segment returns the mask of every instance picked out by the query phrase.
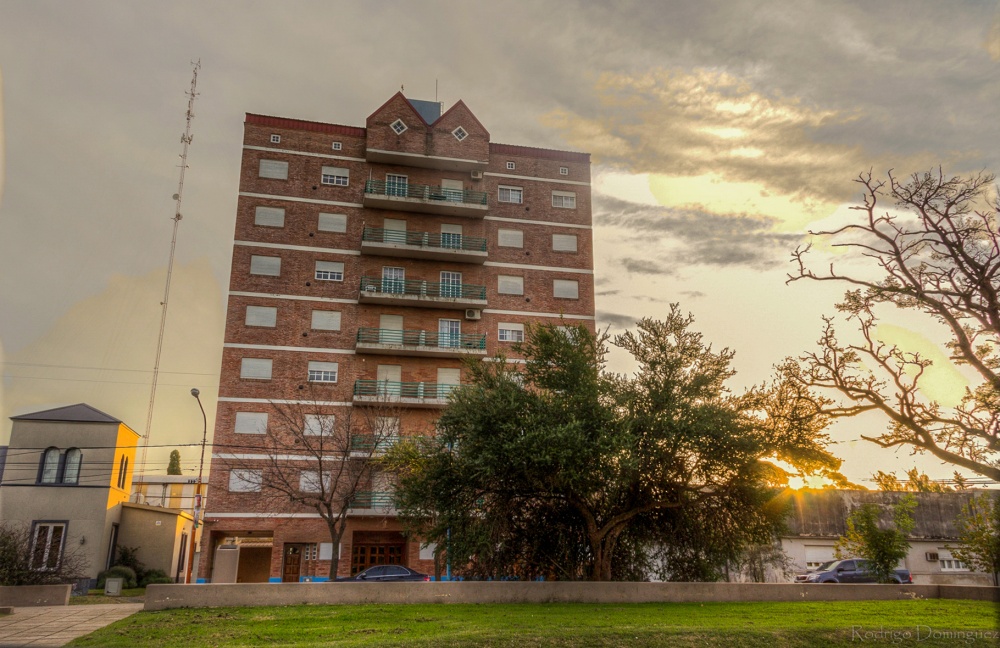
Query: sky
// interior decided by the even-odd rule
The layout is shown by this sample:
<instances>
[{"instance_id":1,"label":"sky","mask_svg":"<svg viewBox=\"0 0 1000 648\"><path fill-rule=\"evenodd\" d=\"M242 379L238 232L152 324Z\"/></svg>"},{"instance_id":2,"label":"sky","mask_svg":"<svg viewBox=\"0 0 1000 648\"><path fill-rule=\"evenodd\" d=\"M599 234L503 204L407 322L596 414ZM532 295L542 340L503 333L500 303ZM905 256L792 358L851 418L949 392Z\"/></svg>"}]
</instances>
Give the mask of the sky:
<instances>
[{"instance_id":1,"label":"sky","mask_svg":"<svg viewBox=\"0 0 1000 648\"><path fill-rule=\"evenodd\" d=\"M910 174L941 166L948 175L1000 170L1000 3L968 0L823 1L432 1L135 2L0 0L0 421L0 445L9 437L8 416L85 401L144 434L171 237L192 61L202 61L148 455L148 472L165 472L169 450L180 445L185 472L196 473L202 418L189 389L200 388L211 434L217 394L245 112L358 126L401 86L410 98L466 103L498 142L591 152L598 325L619 333L641 316L661 317L673 301L692 313L707 342L736 350L734 391L768 380L776 363L815 348L824 314L832 314L842 289L828 284L786 283L791 250L810 241L808 231L847 221L861 194L852 180L862 172ZM845 475L862 485L877 470L901 472L915 465L935 479L950 477L953 468L903 450L882 450L857 436L879 434L886 421L872 415L834 425L830 432ZM948 362L936 325L899 311L878 332L884 339L937 355L931 394L945 401L960 393L970 376ZM816 263L852 263L819 246ZM627 359L612 353L611 369L628 371Z\"/></svg>"}]
</instances>

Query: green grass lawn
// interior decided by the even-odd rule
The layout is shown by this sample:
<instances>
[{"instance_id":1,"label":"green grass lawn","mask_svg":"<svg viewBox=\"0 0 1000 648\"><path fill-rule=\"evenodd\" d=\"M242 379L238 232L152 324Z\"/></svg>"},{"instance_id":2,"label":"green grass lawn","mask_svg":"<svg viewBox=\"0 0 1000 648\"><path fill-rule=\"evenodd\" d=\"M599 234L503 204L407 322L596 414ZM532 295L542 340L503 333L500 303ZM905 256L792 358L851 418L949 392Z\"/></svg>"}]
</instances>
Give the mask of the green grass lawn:
<instances>
[{"instance_id":1,"label":"green grass lawn","mask_svg":"<svg viewBox=\"0 0 1000 648\"><path fill-rule=\"evenodd\" d=\"M857 644L914 645L921 646L1000 645L1000 641L980 634L970 643L967 637L943 636L926 638L931 632L997 632L1000 618L993 602L930 600L845 602L633 604L629 605L559 604L298 606L284 607L189 609L139 613L73 642L70 646L128 647L219 646L518 646L705 646L820 646ZM909 633L883 638L869 634L881 630Z\"/></svg>"}]
</instances>

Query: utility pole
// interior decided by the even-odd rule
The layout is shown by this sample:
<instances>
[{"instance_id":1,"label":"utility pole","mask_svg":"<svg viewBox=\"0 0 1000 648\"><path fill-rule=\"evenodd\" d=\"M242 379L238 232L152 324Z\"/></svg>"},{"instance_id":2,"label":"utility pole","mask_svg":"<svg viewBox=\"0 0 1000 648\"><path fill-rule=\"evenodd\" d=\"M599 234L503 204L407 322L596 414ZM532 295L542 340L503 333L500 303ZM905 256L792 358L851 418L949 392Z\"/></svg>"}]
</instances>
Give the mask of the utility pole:
<instances>
[{"instance_id":1,"label":"utility pole","mask_svg":"<svg viewBox=\"0 0 1000 648\"><path fill-rule=\"evenodd\" d=\"M185 172L188 166L187 161L188 149L193 139L192 128L194 102L197 95L196 90L197 79L200 63L200 58L193 66L193 74L190 89L187 93L188 101L185 133L181 136L182 148L179 180L177 193L173 195L175 206L173 220L173 230L163 299L161 303L161 317L155 357L145 433L142 438L141 458L139 463L140 475L136 484L142 484L145 478L147 449L152 430L152 422L167 312L179 222L182 220L181 209Z\"/></svg>"}]
</instances>

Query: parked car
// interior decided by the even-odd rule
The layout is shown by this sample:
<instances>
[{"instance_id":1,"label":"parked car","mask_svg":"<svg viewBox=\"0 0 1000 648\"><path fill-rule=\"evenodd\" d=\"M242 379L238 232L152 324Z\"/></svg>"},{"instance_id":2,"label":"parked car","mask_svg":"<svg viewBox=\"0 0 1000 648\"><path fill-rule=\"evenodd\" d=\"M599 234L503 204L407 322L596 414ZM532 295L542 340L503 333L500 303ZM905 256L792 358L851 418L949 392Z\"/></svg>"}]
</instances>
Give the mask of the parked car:
<instances>
[{"instance_id":1,"label":"parked car","mask_svg":"<svg viewBox=\"0 0 1000 648\"><path fill-rule=\"evenodd\" d=\"M345 577L337 578L335 582L386 582L409 581L431 581L430 575L420 573L401 565L376 565L368 568L352 577Z\"/></svg>"},{"instance_id":2,"label":"parked car","mask_svg":"<svg viewBox=\"0 0 1000 648\"><path fill-rule=\"evenodd\" d=\"M867 561L858 559L828 561L813 569L795 576L795 583L876 583L875 579L866 569ZM893 576L894 582L898 584L909 584L913 582L910 572L905 569L896 569Z\"/></svg>"}]
</instances>

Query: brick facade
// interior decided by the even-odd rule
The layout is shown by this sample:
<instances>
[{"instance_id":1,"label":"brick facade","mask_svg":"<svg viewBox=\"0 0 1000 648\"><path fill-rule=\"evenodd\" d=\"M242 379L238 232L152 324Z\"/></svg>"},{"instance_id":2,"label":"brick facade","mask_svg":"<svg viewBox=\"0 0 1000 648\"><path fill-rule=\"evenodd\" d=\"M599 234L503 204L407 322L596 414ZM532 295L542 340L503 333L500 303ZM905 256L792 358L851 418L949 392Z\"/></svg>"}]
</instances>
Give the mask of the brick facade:
<instances>
[{"instance_id":1,"label":"brick facade","mask_svg":"<svg viewBox=\"0 0 1000 648\"><path fill-rule=\"evenodd\" d=\"M391 560L431 574L435 566L415 539L404 538L401 525L388 509L353 508L340 547L330 548L326 524L307 509L286 505L277 510L256 492L229 492L234 453L244 462L263 452L269 434L235 431L238 412L275 414L279 403L325 403L320 409L341 419L364 406L355 401L355 381L376 381L380 364L399 368L401 383L435 384L441 369L463 371L464 356L447 345L416 343L385 348L360 344L359 329L379 329L382 316L397 316L405 331L423 331L435 340L443 320L459 321L461 335L485 336L485 351L476 347L472 357L489 357L502 350L510 357L510 342L499 340L499 325L568 321L594 327L594 286L589 154L491 143L490 134L462 101L429 124L402 94L396 94L368 118L364 128L248 114L246 119L221 379L210 479L213 494L205 522L199 579L211 580L216 546L234 541L247 549L247 565L240 564L240 580L263 580L267 561L259 553L271 543L269 579L331 577L329 560L320 559L318 545L340 553L340 577L351 574L356 545L391 547ZM400 409L400 435L431 435L443 401ZM308 382L309 362L338 363L336 383ZM270 378L240 378L245 359L270 360ZM343 265L343 277L317 277L317 261ZM520 277L524 294L500 293L501 277ZM500 230L520 230L520 247L499 245ZM383 274L386 267L402 268L408 293ZM302 551L298 570L288 571L286 554ZM485 238L485 251L455 253ZM388 488L382 476L371 476L371 489ZM328 323L313 329L314 310ZM555 282L564 290L577 297L556 297ZM450 286L456 275L460 273L461 292ZM247 318L268 313L274 322ZM412 390L418 401L435 396ZM339 328L327 328L338 316Z\"/></svg>"}]
</instances>

